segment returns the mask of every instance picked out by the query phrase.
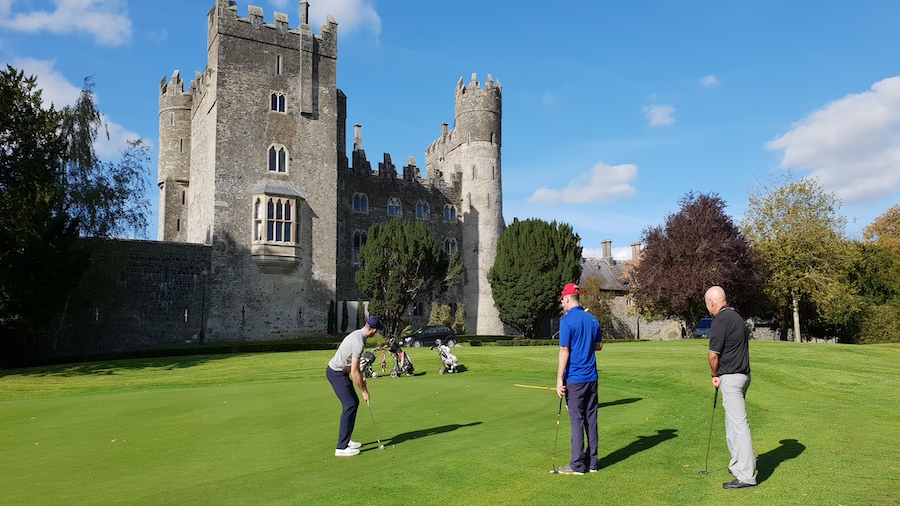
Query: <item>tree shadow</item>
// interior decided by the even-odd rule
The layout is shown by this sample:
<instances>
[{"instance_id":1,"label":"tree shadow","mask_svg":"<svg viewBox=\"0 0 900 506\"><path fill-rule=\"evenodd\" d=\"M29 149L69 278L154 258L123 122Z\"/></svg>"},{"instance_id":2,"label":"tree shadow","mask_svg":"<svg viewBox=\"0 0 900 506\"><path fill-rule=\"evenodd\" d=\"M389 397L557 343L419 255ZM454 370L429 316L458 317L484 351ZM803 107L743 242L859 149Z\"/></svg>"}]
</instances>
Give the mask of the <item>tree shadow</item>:
<instances>
[{"instance_id":1,"label":"tree shadow","mask_svg":"<svg viewBox=\"0 0 900 506\"><path fill-rule=\"evenodd\" d=\"M411 431L396 435L389 439L386 439L381 443L385 445L389 444L394 445L424 437L450 432L461 428L479 425L483 422L475 422L467 424L452 424L415 431Z\"/></svg>"},{"instance_id":2,"label":"tree shadow","mask_svg":"<svg viewBox=\"0 0 900 506\"><path fill-rule=\"evenodd\" d=\"M658 430L656 435L648 436L638 436L636 440L626 446L607 455L598 461L598 469L604 469L624 460L635 454L649 449L667 440L677 437L677 429L665 429Z\"/></svg>"},{"instance_id":3,"label":"tree shadow","mask_svg":"<svg viewBox=\"0 0 900 506\"><path fill-rule=\"evenodd\" d=\"M613 401L600 403L598 404L598 408L602 408L611 406L634 403L643 399L641 398L624 398L626 399L621 399Z\"/></svg>"},{"instance_id":4,"label":"tree shadow","mask_svg":"<svg viewBox=\"0 0 900 506\"><path fill-rule=\"evenodd\" d=\"M781 439L779 447L757 456L757 482L760 483L766 480L773 474L775 469L783 462L798 457L807 447L795 439Z\"/></svg>"},{"instance_id":5,"label":"tree shadow","mask_svg":"<svg viewBox=\"0 0 900 506\"><path fill-rule=\"evenodd\" d=\"M64 377L116 375L121 371L147 369L174 370L192 367L206 363L227 358L229 355L190 355L188 356L178 356L154 358L130 359L51 365L5 370L0 370L0 378L12 374L30 377Z\"/></svg>"}]
</instances>

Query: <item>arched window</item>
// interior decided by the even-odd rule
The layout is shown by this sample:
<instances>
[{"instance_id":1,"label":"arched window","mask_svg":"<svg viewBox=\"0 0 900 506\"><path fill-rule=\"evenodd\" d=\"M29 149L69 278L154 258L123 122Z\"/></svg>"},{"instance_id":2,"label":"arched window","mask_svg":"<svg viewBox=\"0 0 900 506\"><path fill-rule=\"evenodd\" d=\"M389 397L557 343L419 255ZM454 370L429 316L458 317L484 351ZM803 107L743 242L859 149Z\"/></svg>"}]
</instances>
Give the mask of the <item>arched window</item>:
<instances>
[{"instance_id":1,"label":"arched window","mask_svg":"<svg viewBox=\"0 0 900 506\"><path fill-rule=\"evenodd\" d=\"M288 157L286 149L283 146L271 145L268 151L268 170L271 172L286 173L287 169Z\"/></svg>"},{"instance_id":2,"label":"arched window","mask_svg":"<svg viewBox=\"0 0 900 506\"><path fill-rule=\"evenodd\" d=\"M388 216L402 216L402 212L401 203L400 199L396 197L391 197L388 202L387 211Z\"/></svg>"},{"instance_id":3,"label":"arched window","mask_svg":"<svg viewBox=\"0 0 900 506\"><path fill-rule=\"evenodd\" d=\"M427 219L430 211L428 203L423 201L418 201L416 207L416 219Z\"/></svg>"},{"instance_id":4,"label":"arched window","mask_svg":"<svg viewBox=\"0 0 900 506\"><path fill-rule=\"evenodd\" d=\"M353 211L355 212L368 213L368 207L367 196L361 193L357 193L353 195L352 206L353 204Z\"/></svg>"},{"instance_id":5,"label":"arched window","mask_svg":"<svg viewBox=\"0 0 900 506\"><path fill-rule=\"evenodd\" d=\"M444 205L443 215L444 221L451 222L456 222L457 216L457 212L455 206L450 204Z\"/></svg>"},{"instance_id":6,"label":"arched window","mask_svg":"<svg viewBox=\"0 0 900 506\"><path fill-rule=\"evenodd\" d=\"M356 230L353 235L353 242L352 261L353 265L359 265L359 255L361 247L366 244L367 240L367 232Z\"/></svg>"},{"instance_id":7,"label":"arched window","mask_svg":"<svg viewBox=\"0 0 900 506\"><path fill-rule=\"evenodd\" d=\"M447 254L452 257L454 255L458 252L458 244L455 238L447 238L444 242L444 249Z\"/></svg>"}]
</instances>

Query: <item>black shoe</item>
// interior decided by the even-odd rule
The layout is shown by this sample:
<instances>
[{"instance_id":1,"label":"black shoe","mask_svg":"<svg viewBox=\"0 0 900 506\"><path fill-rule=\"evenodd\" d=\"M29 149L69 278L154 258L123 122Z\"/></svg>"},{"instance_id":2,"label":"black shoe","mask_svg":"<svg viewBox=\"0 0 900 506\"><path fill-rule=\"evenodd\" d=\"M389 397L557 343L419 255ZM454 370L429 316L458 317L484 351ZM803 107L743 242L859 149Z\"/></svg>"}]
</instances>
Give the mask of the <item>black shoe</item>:
<instances>
[{"instance_id":1,"label":"black shoe","mask_svg":"<svg viewBox=\"0 0 900 506\"><path fill-rule=\"evenodd\" d=\"M736 478L733 481L725 483L722 485L724 489L732 489L753 488L758 485L749 483L742 482Z\"/></svg>"}]
</instances>

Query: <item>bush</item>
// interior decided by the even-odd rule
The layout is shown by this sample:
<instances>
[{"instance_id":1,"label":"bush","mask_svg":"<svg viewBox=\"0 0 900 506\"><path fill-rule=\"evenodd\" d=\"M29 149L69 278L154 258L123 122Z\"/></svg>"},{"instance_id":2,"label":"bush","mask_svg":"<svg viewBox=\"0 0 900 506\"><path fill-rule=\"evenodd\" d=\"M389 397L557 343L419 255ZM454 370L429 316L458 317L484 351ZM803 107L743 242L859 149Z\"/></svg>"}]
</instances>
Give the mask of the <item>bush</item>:
<instances>
[{"instance_id":1,"label":"bush","mask_svg":"<svg viewBox=\"0 0 900 506\"><path fill-rule=\"evenodd\" d=\"M860 344L895 343L900 341L900 327L897 326L897 321L900 320L900 302L893 301L883 305L872 306L865 314L861 323L858 342Z\"/></svg>"}]
</instances>

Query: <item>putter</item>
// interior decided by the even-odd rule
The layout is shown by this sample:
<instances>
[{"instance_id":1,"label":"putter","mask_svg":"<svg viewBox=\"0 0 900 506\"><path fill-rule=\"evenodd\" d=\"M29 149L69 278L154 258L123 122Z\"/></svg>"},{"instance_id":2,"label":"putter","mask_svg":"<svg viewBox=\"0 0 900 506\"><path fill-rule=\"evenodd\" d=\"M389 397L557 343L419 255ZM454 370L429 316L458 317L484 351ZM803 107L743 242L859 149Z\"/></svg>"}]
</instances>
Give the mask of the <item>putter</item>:
<instances>
[{"instance_id":1,"label":"putter","mask_svg":"<svg viewBox=\"0 0 900 506\"><path fill-rule=\"evenodd\" d=\"M556 434L553 453L552 460L552 468L549 473L558 473L557 451L559 431L560 421L562 406L563 399L564 398L560 397L557 417L556 424Z\"/></svg>"},{"instance_id":2,"label":"putter","mask_svg":"<svg viewBox=\"0 0 900 506\"><path fill-rule=\"evenodd\" d=\"M704 475L708 474L708 461L710 448L715 409L716 408L718 393L718 387L716 387L714 393L714 399L713 406L710 423L710 428L708 445L706 455L706 461L704 469L699 471L698 474Z\"/></svg>"},{"instance_id":3,"label":"putter","mask_svg":"<svg viewBox=\"0 0 900 506\"><path fill-rule=\"evenodd\" d=\"M367 404L370 414L370 415L373 425L374 430L376 434L376 438L379 444L378 449L380 450L384 450L384 446L381 441L377 430L377 426L375 425L374 416L372 412L371 406L369 402L367 400Z\"/></svg>"}]
</instances>

